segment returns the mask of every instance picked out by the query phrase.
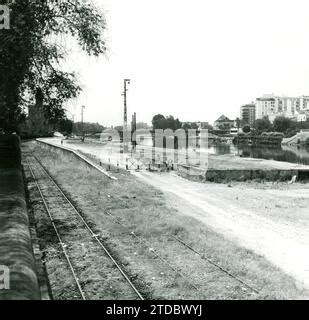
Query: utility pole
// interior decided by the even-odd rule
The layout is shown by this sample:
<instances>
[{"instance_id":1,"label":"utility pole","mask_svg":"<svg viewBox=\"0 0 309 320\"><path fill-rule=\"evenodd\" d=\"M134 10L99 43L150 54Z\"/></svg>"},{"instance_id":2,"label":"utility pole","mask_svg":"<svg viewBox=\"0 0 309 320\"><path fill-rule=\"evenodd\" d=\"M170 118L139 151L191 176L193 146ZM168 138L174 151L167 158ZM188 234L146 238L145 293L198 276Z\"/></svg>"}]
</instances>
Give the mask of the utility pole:
<instances>
[{"instance_id":1,"label":"utility pole","mask_svg":"<svg viewBox=\"0 0 309 320\"><path fill-rule=\"evenodd\" d=\"M132 121L131 128L132 134L131 132L132 140L132 145L134 152L136 149L136 144L137 146L136 139L137 123L136 113L135 112L132 116ZM134 141L133 139L134 136Z\"/></svg>"},{"instance_id":2,"label":"utility pole","mask_svg":"<svg viewBox=\"0 0 309 320\"><path fill-rule=\"evenodd\" d=\"M236 119L237 129L237 154L239 157L239 137L240 123L240 119L238 118Z\"/></svg>"},{"instance_id":3,"label":"utility pole","mask_svg":"<svg viewBox=\"0 0 309 320\"><path fill-rule=\"evenodd\" d=\"M84 109L86 108L85 106L81 106L81 121L82 137L82 142L86 141L85 140L84 125Z\"/></svg>"},{"instance_id":4,"label":"utility pole","mask_svg":"<svg viewBox=\"0 0 309 320\"><path fill-rule=\"evenodd\" d=\"M131 80L129 79L124 79L124 91L122 95L124 96L124 116L123 135L123 143L124 153L127 153L128 151L128 116L127 103L127 99L128 85L130 84Z\"/></svg>"}]
</instances>

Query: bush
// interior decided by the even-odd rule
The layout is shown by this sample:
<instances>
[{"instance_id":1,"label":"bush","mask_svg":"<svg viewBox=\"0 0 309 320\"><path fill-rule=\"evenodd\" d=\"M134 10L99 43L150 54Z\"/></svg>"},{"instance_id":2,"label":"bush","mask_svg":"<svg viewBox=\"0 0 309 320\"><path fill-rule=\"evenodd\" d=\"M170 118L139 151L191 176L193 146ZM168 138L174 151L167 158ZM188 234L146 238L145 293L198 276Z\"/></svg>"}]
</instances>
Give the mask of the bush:
<instances>
[{"instance_id":1,"label":"bush","mask_svg":"<svg viewBox=\"0 0 309 320\"><path fill-rule=\"evenodd\" d=\"M273 132L272 131L271 136L281 138L285 137L284 136L284 134L279 132Z\"/></svg>"},{"instance_id":2,"label":"bush","mask_svg":"<svg viewBox=\"0 0 309 320\"><path fill-rule=\"evenodd\" d=\"M243 127L243 132L246 133L250 133L251 129L250 126L247 125Z\"/></svg>"}]
</instances>

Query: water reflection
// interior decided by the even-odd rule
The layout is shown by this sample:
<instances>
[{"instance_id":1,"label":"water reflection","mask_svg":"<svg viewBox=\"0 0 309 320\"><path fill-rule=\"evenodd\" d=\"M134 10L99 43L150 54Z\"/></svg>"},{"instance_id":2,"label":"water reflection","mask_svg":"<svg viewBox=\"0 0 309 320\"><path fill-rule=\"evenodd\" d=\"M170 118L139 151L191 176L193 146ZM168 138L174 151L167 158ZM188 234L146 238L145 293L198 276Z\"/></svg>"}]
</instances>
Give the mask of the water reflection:
<instances>
[{"instance_id":1,"label":"water reflection","mask_svg":"<svg viewBox=\"0 0 309 320\"><path fill-rule=\"evenodd\" d=\"M239 150L233 143L210 143L207 150L199 149L202 153L204 152L212 154L221 155L229 154L240 155L244 157L257 158L267 159L288 162L303 164L309 165L309 148L296 146L265 147L261 147L239 146ZM143 141L142 145L152 146L152 139L148 138Z\"/></svg>"},{"instance_id":2,"label":"water reflection","mask_svg":"<svg viewBox=\"0 0 309 320\"><path fill-rule=\"evenodd\" d=\"M288 162L303 164L309 165L309 148L297 146L282 146L274 148L275 147L261 147L239 146L239 154L244 157L258 158ZM216 145L210 146L209 151L210 153L219 155L228 154L238 154L237 146L224 144L226 145Z\"/></svg>"}]
</instances>

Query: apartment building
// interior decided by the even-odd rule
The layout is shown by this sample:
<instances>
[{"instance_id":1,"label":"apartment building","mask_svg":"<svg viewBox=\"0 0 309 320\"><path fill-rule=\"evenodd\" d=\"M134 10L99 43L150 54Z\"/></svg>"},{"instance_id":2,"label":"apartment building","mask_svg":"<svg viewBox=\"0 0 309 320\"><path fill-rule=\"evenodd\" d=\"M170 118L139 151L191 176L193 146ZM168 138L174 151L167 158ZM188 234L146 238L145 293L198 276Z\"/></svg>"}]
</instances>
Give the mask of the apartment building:
<instances>
[{"instance_id":1,"label":"apartment building","mask_svg":"<svg viewBox=\"0 0 309 320\"><path fill-rule=\"evenodd\" d=\"M297 121L305 121L309 116L309 96L293 97L280 96L268 95L256 99L256 119L260 119L266 116L273 122L276 117L282 116L294 119Z\"/></svg>"},{"instance_id":2,"label":"apartment building","mask_svg":"<svg viewBox=\"0 0 309 320\"><path fill-rule=\"evenodd\" d=\"M253 104L248 104L241 107L240 110L240 118L242 125L246 125L253 126L256 118L256 108L255 104L251 103Z\"/></svg>"}]
</instances>

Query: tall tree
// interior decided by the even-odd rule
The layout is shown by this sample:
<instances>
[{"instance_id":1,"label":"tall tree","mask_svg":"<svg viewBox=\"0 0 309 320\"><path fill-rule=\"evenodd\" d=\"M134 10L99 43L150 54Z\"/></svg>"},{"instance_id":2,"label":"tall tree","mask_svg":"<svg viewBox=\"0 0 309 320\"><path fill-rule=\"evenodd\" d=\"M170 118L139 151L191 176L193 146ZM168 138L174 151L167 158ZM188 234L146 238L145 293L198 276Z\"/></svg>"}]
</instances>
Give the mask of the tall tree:
<instances>
[{"instance_id":1,"label":"tall tree","mask_svg":"<svg viewBox=\"0 0 309 320\"><path fill-rule=\"evenodd\" d=\"M181 128L182 127L182 123L177 119L170 115L171 116L166 117L161 114L158 114L154 116L152 120L153 129L164 129L162 130L169 129L176 130Z\"/></svg>"},{"instance_id":2,"label":"tall tree","mask_svg":"<svg viewBox=\"0 0 309 320\"><path fill-rule=\"evenodd\" d=\"M284 133L289 129L294 129L296 125L291 119L282 116L280 117L276 117L274 121L273 126L275 131Z\"/></svg>"},{"instance_id":3,"label":"tall tree","mask_svg":"<svg viewBox=\"0 0 309 320\"><path fill-rule=\"evenodd\" d=\"M155 130L156 129L166 129L166 120L165 116L162 115L162 114L158 114L154 116L152 120L153 129Z\"/></svg>"},{"instance_id":4,"label":"tall tree","mask_svg":"<svg viewBox=\"0 0 309 320\"><path fill-rule=\"evenodd\" d=\"M182 123L180 122L178 118L176 119L172 116L170 114L170 116L166 118L166 127L167 129L171 129L175 131L178 129L180 129L182 127Z\"/></svg>"},{"instance_id":5,"label":"tall tree","mask_svg":"<svg viewBox=\"0 0 309 320\"><path fill-rule=\"evenodd\" d=\"M196 131L199 127L198 124L196 122L190 123L186 122L182 124L182 128L187 131L187 130L191 129L195 129Z\"/></svg>"},{"instance_id":6,"label":"tall tree","mask_svg":"<svg viewBox=\"0 0 309 320\"><path fill-rule=\"evenodd\" d=\"M264 117L264 118L256 120L254 126L256 130L260 133L270 131L272 129L272 125L268 117Z\"/></svg>"},{"instance_id":7,"label":"tall tree","mask_svg":"<svg viewBox=\"0 0 309 320\"><path fill-rule=\"evenodd\" d=\"M64 42L58 40L64 37L70 40L75 39L79 45L87 54L98 56L106 51L103 35L105 27L104 15L89 0L59 1L49 0L45 1L29 0L0 0L0 4L10 6L10 30L0 29L0 126L9 129L14 129L23 118L23 107L33 102L36 93L39 89L44 98L44 104L48 106L47 114L50 119L55 120L64 117L63 105L67 100L77 97L81 89L74 72L67 72L62 70L61 63L66 56L67 52Z\"/></svg>"}]
</instances>

